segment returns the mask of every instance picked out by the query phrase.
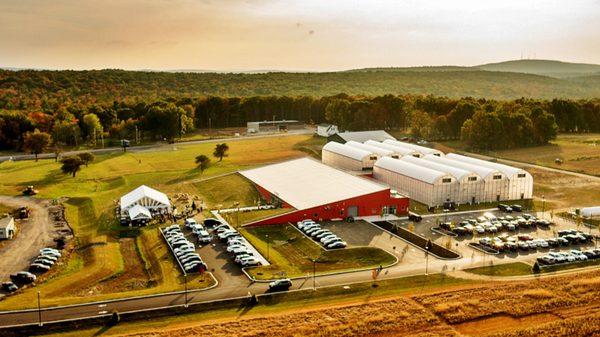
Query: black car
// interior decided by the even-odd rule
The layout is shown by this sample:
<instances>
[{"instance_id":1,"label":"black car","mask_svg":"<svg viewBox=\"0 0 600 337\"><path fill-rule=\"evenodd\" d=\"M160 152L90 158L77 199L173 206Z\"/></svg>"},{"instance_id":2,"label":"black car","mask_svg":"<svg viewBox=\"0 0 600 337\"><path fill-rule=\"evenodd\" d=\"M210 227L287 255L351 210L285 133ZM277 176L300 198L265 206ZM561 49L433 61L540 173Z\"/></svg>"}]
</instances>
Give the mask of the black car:
<instances>
[{"instance_id":1,"label":"black car","mask_svg":"<svg viewBox=\"0 0 600 337\"><path fill-rule=\"evenodd\" d=\"M422 221L422 217L418 214L413 212L409 212L408 215L408 219L415 222L419 222Z\"/></svg>"},{"instance_id":2,"label":"black car","mask_svg":"<svg viewBox=\"0 0 600 337\"><path fill-rule=\"evenodd\" d=\"M19 289L18 288L13 282L5 282L3 283L2 284L2 289L9 292L13 292Z\"/></svg>"},{"instance_id":3,"label":"black car","mask_svg":"<svg viewBox=\"0 0 600 337\"><path fill-rule=\"evenodd\" d=\"M18 283L27 284L34 282L36 280L36 276L32 273L26 272L22 271L24 272L19 272L15 274L10 274L10 279L14 282Z\"/></svg>"},{"instance_id":4,"label":"black car","mask_svg":"<svg viewBox=\"0 0 600 337\"><path fill-rule=\"evenodd\" d=\"M204 220L203 224L207 227L212 227L223 224L222 223L222 222L217 219L212 218L208 218Z\"/></svg>"},{"instance_id":5,"label":"black car","mask_svg":"<svg viewBox=\"0 0 600 337\"><path fill-rule=\"evenodd\" d=\"M522 212L522 206L517 204L514 204L509 207L511 207L513 211L518 212Z\"/></svg>"},{"instance_id":6,"label":"black car","mask_svg":"<svg viewBox=\"0 0 600 337\"><path fill-rule=\"evenodd\" d=\"M289 289L292 285L292 281L289 279L280 279L269 283L269 290L274 291L284 291Z\"/></svg>"}]
</instances>

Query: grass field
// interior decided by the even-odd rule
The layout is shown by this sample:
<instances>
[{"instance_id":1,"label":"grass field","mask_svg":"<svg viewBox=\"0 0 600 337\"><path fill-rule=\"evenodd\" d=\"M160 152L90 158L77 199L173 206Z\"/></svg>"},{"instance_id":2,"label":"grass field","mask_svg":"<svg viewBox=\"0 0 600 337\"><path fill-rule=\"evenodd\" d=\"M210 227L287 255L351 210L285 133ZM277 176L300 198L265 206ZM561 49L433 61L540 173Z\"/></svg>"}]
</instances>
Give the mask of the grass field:
<instances>
[{"instance_id":1,"label":"grass field","mask_svg":"<svg viewBox=\"0 0 600 337\"><path fill-rule=\"evenodd\" d=\"M11 213L13 209L9 207L2 204L0 204L0 218L3 214L7 213L9 214Z\"/></svg>"},{"instance_id":2,"label":"grass field","mask_svg":"<svg viewBox=\"0 0 600 337\"><path fill-rule=\"evenodd\" d=\"M255 221L277 215L287 213L293 210L289 208L276 208L272 209L268 209L248 211L231 212L227 213L220 213L229 223L235 227L238 227Z\"/></svg>"},{"instance_id":3,"label":"grass field","mask_svg":"<svg viewBox=\"0 0 600 337\"><path fill-rule=\"evenodd\" d=\"M478 336L482 335L511 337L524 336L596 336L599 322L597 298L600 294L600 272L593 271L555 277L506 282L492 282L463 280L441 275L418 276L377 282L378 287L372 287L370 282L351 285L349 290L339 287L322 288L316 291L289 293L280 298L261 298L255 306L238 306L213 310L198 307L201 312L159 318L137 322L125 322L113 327L99 327L52 334L56 337L112 335L144 337L164 337L176 335L186 337L209 335L219 337L244 335L248 336L281 337L304 336Z\"/></svg>"},{"instance_id":4,"label":"grass field","mask_svg":"<svg viewBox=\"0 0 600 337\"><path fill-rule=\"evenodd\" d=\"M481 152L482 154L545 166L558 168L583 173L600 176L600 134L560 134L557 138L548 145L490 152ZM458 141L441 142L441 149L446 151L452 149L467 150L463 143ZM555 159L560 159L564 162L560 164L555 163Z\"/></svg>"},{"instance_id":5,"label":"grass field","mask_svg":"<svg viewBox=\"0 0 600 337\"><path fill-rule=\"evenodd\" d=\"M329 272L389 265L395 261L394 257L381 249L372 247L361 247L327 251L298 231L292 225L273 225L260 227L249 227L242 230L242 234L271 262L270 266L252 268L248 270L253 276L259 279L269 279L280 276L294 277L305 276L313 273L313 264L312 260L316 260L315 268L317 273L329 273Z\"/></svg>"},{"instance_id":6,"label":"grass field","mask_svg":"<svg viewBox=\"0 0 600 337\"><path fill-rule=\"evenodd\" d=\"M464 270L467 272L479 275L492 276L513 276L532 275L532 266L525 263L519 262L514 263L510 263L494 265L487 266L468 269Z\"/></svg>"},{"instance_id":7,"label":"grass field","mask_svg":"<svg viewBox=\"0 0 600 337\"><path fill-rule=\"evenodd\" d=\"M229 174L237 170L306 155L296 148L297 144L312 140L312 135L299 135L256 139L242 139L228 143L230 147L229 155L221 162L213 158L213 165L202 174L195 168L194 159L199 154L211 155L215 143L189 144L176 144L141 152L132 152L97 156L95 161L80 171L75 178L60 173L60 164L51 160L12 162L0 163L0 194L18 195L25 185L33 185L40 190L40 198L70 198L65 202L66 216L75 233L74 249L68 261L59 266L48 275L43 283L19 293L0 303L0 309L32 307L34 292L41 291L44 305L68 304L79 302L178 290L182 288L182 281L164 242L159 238L156 225L133 231L116 223L113 213L116 202L121 196L143 183L167 193L187 193L198 196L209 207L228 206L238 200L242 205L253 205L257 197L253 187L237 174ZM138 276L125 292L122 284L131 273ZM125 247L121 237L123 233L139 237L134 243L127 242ZM190 283L194 287L208 286L208 281ZM129 259L130 251L135 251L140 257Z\"/></svg>"}]
</instances>

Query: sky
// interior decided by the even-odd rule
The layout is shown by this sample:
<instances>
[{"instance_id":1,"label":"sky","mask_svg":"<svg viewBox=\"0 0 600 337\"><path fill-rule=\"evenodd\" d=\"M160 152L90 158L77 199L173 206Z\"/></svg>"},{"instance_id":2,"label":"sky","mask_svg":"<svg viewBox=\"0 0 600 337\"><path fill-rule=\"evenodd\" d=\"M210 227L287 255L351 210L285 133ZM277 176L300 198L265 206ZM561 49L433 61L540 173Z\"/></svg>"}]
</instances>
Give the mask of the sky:
<instances>
[{"instance_id":1,"label":"sky","mask_svg":"<svg viewBox=\"0 0 600 337\"><path fill-rule=\"evenodd\" d=\"M300 1L234 0L0 0L0 67L59 69L102 69L106 68L167 70L196 69L227 71L254 70L326 71L370 67L460 65L472 65L524 58L551 59L571 62L600 63L600 0L541 1L537 0L479 0L401 1L306 0Z\"/></svg>"}]
</instances>

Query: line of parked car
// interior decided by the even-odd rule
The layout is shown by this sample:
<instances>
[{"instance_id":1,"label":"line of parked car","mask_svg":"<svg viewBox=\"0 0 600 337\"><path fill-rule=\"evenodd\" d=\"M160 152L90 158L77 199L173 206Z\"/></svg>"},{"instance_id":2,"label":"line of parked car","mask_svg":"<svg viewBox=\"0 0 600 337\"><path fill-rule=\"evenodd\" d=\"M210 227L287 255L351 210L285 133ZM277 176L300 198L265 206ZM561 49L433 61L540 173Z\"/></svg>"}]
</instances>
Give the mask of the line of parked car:
<instances>
[{"instance_id":1,"label":"line of parked car","mask_svg":"<svg viewBox=\"0 0 600 337\"><path fill-rule=\"evenodd\" d=\"M226 250L232 257L235 263L243 267L259 266L261 263L259 259L255 256L255 251L247 241L241 234L226 224L219 224L214 226L213 232L217 233L217 237L224 243L226 244Z\"/></svg>"},{"instance_id":2,"label":"line of parked car","mask_svg":"<svg viewBox=\"0 0 600 337\"><path fill-rule=\"evenodd\" d=\"M203 225L198 223L195 219L191 218L187 218L184 222L186 228L190 229L197 238L199 244L206 244L212 242L213 236L209 232L207 228Z\"/></svg>"},{"instance_id":3,"label":"line of parked car","mask_svg":"<svg viewBox=\"0 0 600 337\"><path fill-rule=\"evenodd\" d=\"M519 229L536 227L547 228L553 224L549 221L544 219L539 219L529 214L524 214L514 217L510 215L496 217L492 212L487 212L476 219L470 219L464 220L457 224L456 225L450 222L441 223L440 228L454 233L458 235L471 235L475 233L479 234L494 233L505 230L512 232L518 231Z\"/></svg>"},{"instance_id":4,"label":"line of parked car","mask_svg":"<svg viewBox=\"0 0 600 337\"><path fill-rule=\"evenodd\" d=\"M521 251L527 251L541 249L548 249L552 247L568 246L578 244L584 244L592 242L594 236L575 230L563 230L558 232L559 236L555 238L544 239L540 238L535 239L530 235L526 234L512 235L508 235L507 233L491 238L488 237L482 238L477 242L482 245L497 250L498 252Z\"/></svg>"},{"instance_id":5,"label":"line of parked car","mask_svg":"<svg viewBox=\"0 0 600 337\"><path fill-rule=\"evenodd\" d=\"M196 248L194 244L188 240L182 232L180 226L175 224L161 230L172 252L186 273L199 272L205 271L208 268L201 258L199 254L197 254L195 250Z\"/></svg>"},{"instance_id":6,"label":"line of parked car","mask_svg":"<svg viewBox=\"0 0 600 337\"><path fill-rule=\"evenodd\" d=\"M549 265L565 263L571 263L590 260L596 259L600 259L600 249L590 249L585 251L577 250L571 250L568 252L551 252L546 255L537 258L538 263L545 265Z\"/></svg>"},{"instance_id":7,"label":"line of parked car","mask_svg":"<svg viewBox=\"0 0 600 337\"><path fill-rule=\"evenodd\" d=\"M318 242L328 249L335 249L344 248L348 245L342 239L330 231L326 229L322 229L320 225L312 220L308 219L297 222L297 227L308 236L314 240Z\"/></svg>"},{"instance_id":8,"label":"line of parked car","mask_svg":"<svg viewBox=\"0 0 600 337\"><path fill-rule=\"evenodd\" d=\"M11 282L2 282L2 289L8 292L13 292L19 289L19 286L21 286L32 283L36 280L36 275L31 272L43 273L49 271L55 264L61 256L61 254L59 250L52 248L44 248L40 250L39 254L31 264L29 267L29 271L22 271L10 275Z\"/></svg>"}]
</instances>

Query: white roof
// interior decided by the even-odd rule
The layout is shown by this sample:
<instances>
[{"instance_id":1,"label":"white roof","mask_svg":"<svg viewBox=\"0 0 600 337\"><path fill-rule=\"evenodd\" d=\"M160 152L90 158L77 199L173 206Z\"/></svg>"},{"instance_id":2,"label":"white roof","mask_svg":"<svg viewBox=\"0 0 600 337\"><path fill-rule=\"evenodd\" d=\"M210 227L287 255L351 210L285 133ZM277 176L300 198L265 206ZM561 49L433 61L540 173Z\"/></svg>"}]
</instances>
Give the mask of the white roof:
<instances>
[{"instance_id":1,"label":"white roof","mask_svg":"<svg viewBox=\"0 0 600 337\"><path fill-rule=\"evenodd\" d=\"M256 184L260 186L287 203L297 209L306 209L389 189L388 187L367 179L352 175L328 166L309 158L303 158L265 166L258 168L238 172Z\"/></svg>"},{"instance_id":2,"label":"white roof","mask_svg":"<svg viewBox=\"0 0 600 337\"><path fill-rule=\"evenodd\" d=\"M418 180L433 184L440 178L447 176L449 174L442 172L400 160L388 157L383 157L374 163L374 167L379 167Z\"/></svg>"},{"instance_id":3,"label":"white roof","mask_svg":"<svg viewBox=\"0 0 600 337\"><path fill-rule=\"evenodd\" d=\"M388 139L396 139L390 135L386 132L382 130L374 130L372 131L367 131L347 132L349 131L338 133L337 135L347 142L352 140L362 143L370 139L381 141Z\"/></svg>"},{"instance_id":4,"label":"white roof","mask_svg":"<svg viewBox=\"0 0 600 337\"><path fill-rule=\"evenodd\" d=\"M525 172L522 169L502 164L492 162L471 157L461 155L453 153L448 153L447 157L451 159L461 161L494 169L499 171L503 173L507 176L512 176L516 174Z\"/></svg>"},{"instance_id":5,"label":"white roof","mask_svg":"<svg viewBox=\"0 0 600 337\"><path fill-rule=\"evenodd\" d=\"M363 144L373 146L392 151L402 156L408 155L412 155L419 152L407 148L391 145L393 144L384 143L372 140L368 140Z\"/></svg>"},{"instance_id":6,"label":"white roof","mask_svg":"<svg viewBox=\"0 0 600 337\"><path fill-rule=\"evenodd\" d=\"M170 206L170 202L166 194L162 193L145 185L142 185L125 195L121 197L120 202L121 209L124 209L135 203L141 199L145 197L156 201L167 206Z\"/></svg>"},{"instance_id":7,"label":"white roof","mask_svg":"<svg viewBox=\"0 0 600 337\"><path fill-rule=\"evenodd\" d=\"M600 218L600 206L595 206L591 207L586 207L581 209L581 212L582 216L587 217Z\"/></svg>"},{"instance_id":8,"label":"white roof","mask_svg":"<svg viewBox=\"0 0 600 337\"><path fill-rule=\"evenodd\" d=\"M136 205L129 209L128 214L129 212L129 218L133 220L134 219L151 219L152 217L150 211L144 207L139 205Z\"/></svg>"},{"instance_id":9,"label":"white roof","mask_svg":"<svg viewBox=\"0 0 600 337\"><path fill-rule=\"evenodd\" d=\"M472 172L459 168L446 165L440 163L427 160L421 158L417 158L412 156L407 156L400 159L420 166L425 167L436 170L442 172L448 173L454 176L457 180L461 180L465 177L469 175L474 174Z\"/></svg>"},{"instance_id":10,"label":"white roof","mask_svg":"<svg viewBox=\"0 0 600 337\"><path fill-rule=\"evenodd\" d=\"M407 148L412 149L424 155L431 154L436 154L445 155L441 151L426 147L410 143L403 142L395 140L385 140L382 142L393 145Z\"/></svg>"},{"instance_id":11,"label":"white roof","mask_svg":"<svg viewBox=\"0 0 600 337\"><path fill-rule=\"evenodd\" d=\"M362 161L366 157L370 156L372 154L365 150L356 148L354 147L332 141L327 143L322 150L336 153L350 158Z\"/></svg>"},{"instance_id":12,"label":"white roof","mask_svg":"<svg viewBox=\"0 0 600 337\"><path fill-rule=\"evenodd\" d=\"M366 144L361 143L354 141L348 141L345 145L364 150L369 152L375 154L382 156L390 156L395 153L392 151L373 146Z\"/></svg>"},{"instance_id":13,"label":"white roof","mask_svg":"<svg viewBox=\"0 0 600 337\"><path fill-rule=\"evenodd\" d=\"M435 162L449 166L455 167L472 172L476 173L478 175L483 179L487 178L490 175L496 173L500 173L499 171L486 167L480 165L476 165L468 163L455 160L445 157L440 157L429 154L431 155L426 155L423 159Z\"/></svg>"}]
</instances>

